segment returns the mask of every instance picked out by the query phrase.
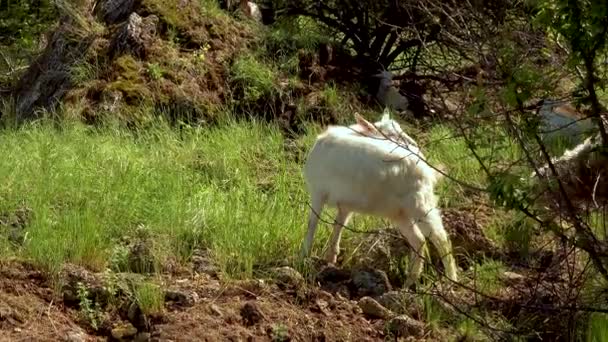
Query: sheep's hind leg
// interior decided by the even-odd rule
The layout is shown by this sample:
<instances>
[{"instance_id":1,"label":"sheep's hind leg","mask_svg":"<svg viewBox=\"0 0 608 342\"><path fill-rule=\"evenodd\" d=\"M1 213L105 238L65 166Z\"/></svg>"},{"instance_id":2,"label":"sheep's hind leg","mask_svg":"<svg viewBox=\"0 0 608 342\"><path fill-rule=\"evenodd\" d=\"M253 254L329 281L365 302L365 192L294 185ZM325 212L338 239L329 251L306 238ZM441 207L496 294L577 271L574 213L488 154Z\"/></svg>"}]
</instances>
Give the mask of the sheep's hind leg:
<instances>
[{"instance_id":1,"label":"sheep's hind leg","mask_svg":"<svg viewBox=\"0 0 608 342\"><path fill-rule=\"evenodd\" d=\"M325 260L329 263L335 264L337 261L337 257L339 253L339 246L343 227L347 225L349 220L353 213L338 206L338 210L334 224L333 230L329 246L325 254Z\"/></svg>"},{"instance_id":2,"label":"sheep's hind leg","mask_svg":"<svg viewBox=\"0 0 608 342\"><path fill-rule=\"evenodd\" d=\"M311 251L315 234L318 226L318 222L323 210L325 204L325 200L324 196L320 195L313 195L311 201L311 210L309 215L308 224L308 228L306 236L302 247L301 254L302 257L306 257L310 256Z\"/></svg>"}]
</instances>

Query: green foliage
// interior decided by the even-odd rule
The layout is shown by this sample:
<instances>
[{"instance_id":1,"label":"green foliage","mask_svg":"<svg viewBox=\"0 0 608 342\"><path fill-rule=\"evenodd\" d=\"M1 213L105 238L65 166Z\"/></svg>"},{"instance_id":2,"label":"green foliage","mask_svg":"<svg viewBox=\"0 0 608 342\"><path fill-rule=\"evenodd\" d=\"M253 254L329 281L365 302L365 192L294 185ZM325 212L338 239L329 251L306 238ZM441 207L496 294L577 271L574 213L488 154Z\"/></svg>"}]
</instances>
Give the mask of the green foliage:
<instances>
[{"instance_id":1,"label":"green foliage","mask_svg":"<svg viewBox=\"0 0 608 342\"><path fill-rule=\"evenodd\" d=\"M158 314L162 313L164 306L164 292L161 287L155 284L148 282L144 282L136 285L134 291L135 299L139 307L146 316Z\"/></svg>"},{"instance_id":2,"label":"green foliage","mask_svg":"<svg viewBox=\"0 0 608 342\"><path fill-rule=\"evenodd\" d=\"M592 313L588 320L588 326L587 331L586 342L603 342L608 341L608 314L602 313Z\"/></svg>"},{"instance_id":3,"label":"green foliage","mask_svg":"<svg viewBox=\"0 0 608 342\"><path fill-rule=\"evenodd\" d=\"M0 46L4 45L9 46L17 43L21 48L29 49L33 48L38 38L57 18L57 10L54 5L54 1L48 0L11 0L0 2Z\"/></svg>"},{"instance_id":4,"label":"green foliage","mask_svg":"<svg viewBox=\"0 0 608 342\"><path fill-rule=\"evenodd\" d=\"M257 59L251 55L246 55L235 60L231 68L230 78L236 89L242 91L243 101L248 103L252 103L264 98L269 98L276 90L276 73L271 67Z\"/></svg>"},{"instance_id":5,"label":"green foliage","mask_svg":"<svg viewBox=\"0 0 608 342\"><path fill-rule=\"evenodd\" d=\"M298 71L299 65L298 52L300 49L311 52L316 52L320 43L328 42L330 36L322 26L312 19L301 16L293 18L286 18L280 19L273 25L264 38L263 43L265 54L278 64L279 69L295 75Z\"/></svg>"},{"instance_id":6,"label":"green foliage","mask_svg":"<svg viewBox=\"0 0 608 342\"><path fill-rule=\"evenodd\" d=\"M88 290L84 284L78 281L77 286L77 295L79 302L80 313L85 320L94 330L98 329L103 320L103 315L102 311L98 302L93 303L91 299L88 298L89 294Z\"/></svg>"},{"instance_id":7,"label":"green foliage","mask_svg":"<svg viewBox=\"0 0 608 342\"><path fill-rule=\"evenodd\" d=\"M284 342L289 341L291 340L289 334L287 327L283 324L279 323L280 324L273 324L271 328L271 331L270 336L272 341L275 342Z\"/></svg>"},{"instance_id":8,"label":"green foliage","mask_svg":"<svg viewBox=\"0 0 608 342\"><path fill-rule=\"evenodd\" d=\"M601 1L542 0L537 2L539 10L537 17L538 22L548 28L549 32L559 37L563 38L569 43L572 50L571 56L576 64L588 57L595 57L595 55L605 49L608 38L608 3Z\"/></svg>"},{"instance_id":9,"label":"green foliage","mask_svg":"<svg viewBox=\"0 0 608 342\"><path fill-rule=\"evenodd\" d=\"M500 288L500 280L499 276L506 271L506 267L502 262L490 259L484 260L480 263L474 265L473 273L474 285L476 289L482 293L490 295L494 295L494 292Z\"/></svg>"},{"instance_id":10,"label":"green foliage","mask_svg":"<svg viewBox=\"0 0 608 342\"><path fill-rule=\"evenodd\" d=\"M498 205L510 209L521 209L527 207L531 202L527 192L526 192L521 179L518 175L504 172L492 175L487 189L492 200Z\"/></svg>"},{"instance_id":11,"label":"green foliage","mask_svg":"<svg viewBox=\"0 0 608 342\"><path fill-rule=\"evenodd\" d=\"M157 63L148 63L147 66L147 72L149 76L152 80L158 80L162 78L164 73L164 72L161 66Z\"/></svg>"},{"instance_id":12,"label":"green foliage","mask_svg":"<svg viewBox=\"0 0 608 342\"><path fill-rule=\"evenodd\" d=\"M532 239L534 231L536 227L530 219L522 215L516 215L511 222L506 225L504 233L505 247L512 251L516 252L523 258L527 258L532 247Z\"/></svg>"}]
</instances>

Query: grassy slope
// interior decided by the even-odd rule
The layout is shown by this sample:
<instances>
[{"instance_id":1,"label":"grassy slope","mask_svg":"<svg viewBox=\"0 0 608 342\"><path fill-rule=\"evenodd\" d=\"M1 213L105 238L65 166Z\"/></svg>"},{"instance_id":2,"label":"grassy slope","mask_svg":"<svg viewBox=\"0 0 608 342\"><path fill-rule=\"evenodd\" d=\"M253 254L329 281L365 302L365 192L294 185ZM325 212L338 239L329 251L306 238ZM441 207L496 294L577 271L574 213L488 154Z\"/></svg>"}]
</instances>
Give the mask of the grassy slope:
<instances>
[{"instance_id":1,"label":"grassy slope","mask_svg":"<svg viewBox=\"0 0 608 342\"><path fill-rule=\"evenodd\" d=\"M65 124L60 130L44 124L2 131L0 144L5 156L0 166L0 176L3 180L0 190L2 212L11 212L23 206L31 208L34 214L27 228L26 243L20 247L11 247L7 239L2 245L4 253L15 253L32 258L53 270L66 260L95 269L109 267L120 268L119 238L143 234L151 237L159 263L173 256L185 261L195 248L209 247L224 271L235 277L250 276L255 265L268 265L287 259L293 261L305 230L308 197L301 178L301 166L288 157L282 149L283 138L274 126L254 122L244 123L229 122L219 128L173 130L160 124L138 134L116 128L90 129L78 124ZM432 159L448 162L453 176L470 181L479 175L473 160L465 156L465 145L457 139L441 139L448 130L440 127L430 131L429 148ZM440 192L444 194L444 205L450 205L462 196L462 189L452 182L443 182ZM358 216L352 223L359 228L377 228L380 220ZM308 149L320 127L312 127L301 142ZM316 247L321 248L329 230L320 229Z\"/></svg>"}]
</instances>

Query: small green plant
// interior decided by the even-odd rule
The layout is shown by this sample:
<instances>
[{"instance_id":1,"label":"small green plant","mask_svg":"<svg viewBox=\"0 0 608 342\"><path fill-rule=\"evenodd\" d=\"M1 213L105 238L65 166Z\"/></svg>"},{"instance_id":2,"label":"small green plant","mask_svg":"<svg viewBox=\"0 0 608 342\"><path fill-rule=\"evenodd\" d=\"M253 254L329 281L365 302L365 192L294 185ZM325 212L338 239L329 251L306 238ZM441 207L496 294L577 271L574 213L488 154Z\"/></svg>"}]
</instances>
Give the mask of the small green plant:
<instances>
[{"instance_id":1,"label":"small green plant","mask_svg":"<svg viewBox=\"0 0 608 342\"><path fill-rule=\"evenodd\" d=\"M112 271L119 272L124 272L129 270L129 248L122 244L116 244L112 249L110 260L110 267Z\"/></svg>"},{"instance_id":2,"label":"small green plant","mask_svg":"<svg viewBox=\"0 0 608 342\"><path fill-rule=\"evenodd\" d=\"M81 61L71 67L70 72L71 77L72 81L76 84L80 84L98 78L98 66L91 63L85 61Z\"/></svg>"},{"instance_id":3,"label":"small green plant","mask_svg":"<svg viewBox=\"0 0 608 342\"><path fill-rule=\"evenodd\" d=\"M209 49L210 49L210 45L209 43L205 43L200 49L196 51L195 55L196 61L204 61L206 58L206 54Z\"/></svg>"},{"instance_id":4,"label":"small green plant","mask_svg":"<svg viewBox=\"0 0 608 342\"><path fill-rule=\"evenodd\" d=\"M150 78L154 80L158 80L162 78L164 74L164 71L161 66L157 63L148 63L147 68L147 72Z\"/></svg>"},{"instance_id":5,"label":"small green plant","mask_svg":"<svg viewBox=\"0 0 608 342\"><path fill-rule=\"evenodd\" d=\"M324 102L325 105L330 108L337 109L340 105L341 101L340 96L336 87L333 83L332 83L325 85L322 94Z\"/></svg>"},{"instance_id":6,"label":"small green plant","mask_svg":"<svg viewBox=\"0 0 608 342\"><path fill-rule=\"evenodd\" d=\"M147 316L157 314L163 312L164 302L164 293L161 288L157 285L152 283L147 282L143 282L143 283L136 285L134 291L135 299L143 313Z\"/></svg>"},{"instance_id":7,"label":"small green plant","mask_svg":"<svg viewBox=\"0 0 608 342\"><path fill-rule=\"evenodd\" d=\"M506 227L504 235L505 244L507 248L518 253L522 258L528 258L531 246L532 236L535 227L530 220L522 215L517 215Z\"/></svg>"},{"instance_id":8,"label":"small green plant","mask_svg":"<svg viewBox=\"0 0 608 342\"><path fill-rule=\"evenodd\" d=\"M93 305L92 300L88 298L89 294L88 290L82 282L77 282L77 296L79 300L79 304L80 312L82 316L91 326L94 330L98 330L99 326L103 320L103 313L98 302Z\"/></svg>"},{"instance_id":9,"label":"small green plant","mask_svg":"<svg viewBox=\"0 0 608 342\"><path fill-rule=\"evenodd\" d=\"M500 275L505 272L506 268L502 262L490 259L482 260L482 262L474 266L474 271L473 279L475 279L474 285L477 290L485 294L491 294L496 291L500 288Z\"/></svg>"},{"instance_id":10,"label":"small green plant","mask_svg":"<svg viewBox=\"0 0 608 342\"><path fill-rule=\"evenodd\" d=\"M273 324L271 328L271 338L273 342L285 342L290 340L288 329L284 324L280 323L276 324Z\"/></svg>"}]
</instances>

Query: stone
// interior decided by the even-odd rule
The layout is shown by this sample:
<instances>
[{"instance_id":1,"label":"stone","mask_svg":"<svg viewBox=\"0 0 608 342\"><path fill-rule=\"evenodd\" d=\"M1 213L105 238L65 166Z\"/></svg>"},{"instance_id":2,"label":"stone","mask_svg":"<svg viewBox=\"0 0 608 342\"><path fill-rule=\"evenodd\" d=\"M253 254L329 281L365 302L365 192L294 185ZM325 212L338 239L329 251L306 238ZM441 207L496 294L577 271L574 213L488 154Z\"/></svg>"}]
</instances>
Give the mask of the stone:
<instances>
[{"instance_id":1,"label":"stone","mask_svg":"<svg viewBox=\"0 0 608 342\"><path fill-rule=\"evenodd\" d=\"M358 303L358 305L361 309L364 314L371 317L376 318L387 319L392 316L392 312L384 307L371 297L366 296L361 298Z\"/></svg>"},{"instance_id":2,"label":"stone","mask_svg":"<svg viewBox=\"0 0 608 342\"><path fill-rule=\"evenodd\" d=\"M74 331L69 331L64 339L65 342L86 342L87 340L86 335L83 331L79 330L72 330Z\"/></svg>"},{"instance_id":3,"label":"stone","mask_svg":"<svg viewBox=\"0 0 608 342\"><path fill-rule=\"evenodd\" d=\"M305 281L303 276L299 272L292 268L287 266L282 267L277 267L270 270L275 276L277 281L277 285L284 288L287 287L299 287L303 285Z\"/></svg>"},{"instance_id":4,"label":"stone","mask_svg":"<svg viewBox=\"0 0 608 342\"><path fill-rule=\"evenodd\" d=\"M135 336L138 332L136 328L130 323L126 323L118 326L112 329L111 333L112 337L119 340Z\"/></svg>"},{"instance_id":5,"label":"stone","mask_svg":"<svg viewBox=\"0 0 608 342\"><path fill-rule=\"evenodd\" d=\"M264 317L264 315L261 310L258 304L254 301L247 302L241 309L240 314L246 326L251 326L256 324L260 322Z\"/></svg>"},{"instance_id":6,"label":"stone","mask_svg":"<svg viewBox=\"0 0 608 342\"><path fill-rule=\"evenodd\" d=\"M197 292L187 292L179 290L166 290L165 293L165 301L171 301L176 303L181 306L188 307L192 306L198 302L199 298Z\"/></svg>"},{"instance_id":7,"label":"stone","mask_svg":"<svg viewBox=\"0 0 608 342\"><path fill-rule=\"evenodd\" d=\"M352 275L352 283L355 289L355 294L358 296L371 296L373 297L381 295L386 292L391 290L392 288L385 272L377 269L362 269L360 270L353 270Z\"/></svg>"},{"instance_id":8,"label":"stone","mask_svg":"<svg viewBox=\"0 0 608 342\"><path fill-rule=\"evenodd\" d=\"M504 282L512 285L523 281L526 278L522 275L514 272L509 271L505 271L500 275L500 279Z\"/></svg>"},{"instance_id":9,"label":"stone","mask_svg":"<svg viewBox=\"0 0 608 342\"><path fill-rule=\"evenodd\" d=\"M423 336L424 332L425 325L421 322L414 319L406 315L401 315L394 317L389 321L388 326L389 331L394 334L398 337L405 337L412 336L419 337Z\"/></svg>"}]
</instances>

